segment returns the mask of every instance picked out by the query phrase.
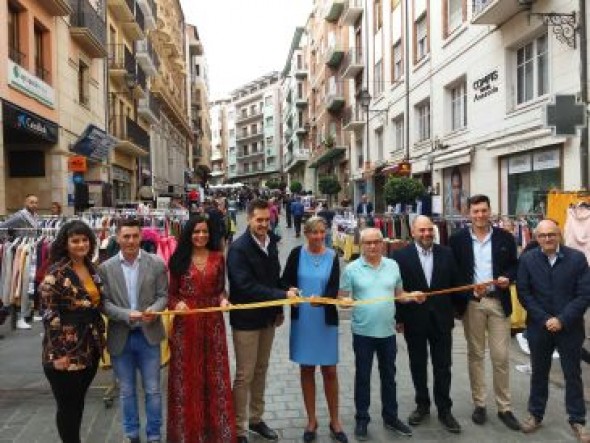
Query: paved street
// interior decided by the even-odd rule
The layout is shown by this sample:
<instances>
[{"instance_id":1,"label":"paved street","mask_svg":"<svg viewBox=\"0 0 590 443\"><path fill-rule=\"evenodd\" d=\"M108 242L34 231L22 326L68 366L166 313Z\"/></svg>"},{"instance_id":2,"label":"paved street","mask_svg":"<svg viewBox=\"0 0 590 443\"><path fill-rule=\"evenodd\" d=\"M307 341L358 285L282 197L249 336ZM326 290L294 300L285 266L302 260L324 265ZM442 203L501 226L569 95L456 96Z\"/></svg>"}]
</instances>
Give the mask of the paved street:
<instances>
[{"instance_id":1,"label":"paved street","mask_svg":"<svg viewBox=\"0 0 590 443\"><path fill-rule=\"evenodd\" d=\"M59 442L54 423L54 402L40 366L40 325L36 323L32 331L8 332L5 324L0 330L6 337L0 341L0 443ZM496 417L493 403L488 401L490 421L482 429L470 421L471 407L469 383L466 367L466 348L461 326L455 330L453 384L452 395L455 405L453 411L465 430L458 436L446 432L439 426L434 408L429 422L415 429L413 441L428 442L442 441L465 442L560 442L573 441L565 416L563 400L564 394L558 373L550 390L550 402L543 429L529 437L507 430ZM279 430L283 443L300 441L306 420L300 391L298 367L288 360L288 323L277 332L268 379L266 418L269 425ZM119 405L116 399L112 408L106 410L102 399L105 386L111 382L111 371L100 371L86 400L83 440L88 443L121 442L122 436L119 421ZM352 437L354 422L353 391L354 368L349 320L343 319L340 331L341 361L339 365L341 412L346 432ZM413 408L413 394L404 339L398 340L397 377L400 415L405 421ZM514 340L511 367L511 377L514 411L518 418L524 418L528 394L529 376L516 371L513 365L527 361L527 357L519 351ZM372 404L371 412L373 419L369 428L371 441L380 442L404 439L383 429L380 416L379 386L377 368L373 371ZM319 434L318 442L329 442L327 408L323 397L321 381L318 376ZM284 237L280 248L283 262L291 248L299 242L290 231L283 229ZM239 220L240 232L244 225L243 215ZM584 367L586 381L588 384L588 370ZM559 364L555 360L554 371Z\"/></svg>"}]
</instances>

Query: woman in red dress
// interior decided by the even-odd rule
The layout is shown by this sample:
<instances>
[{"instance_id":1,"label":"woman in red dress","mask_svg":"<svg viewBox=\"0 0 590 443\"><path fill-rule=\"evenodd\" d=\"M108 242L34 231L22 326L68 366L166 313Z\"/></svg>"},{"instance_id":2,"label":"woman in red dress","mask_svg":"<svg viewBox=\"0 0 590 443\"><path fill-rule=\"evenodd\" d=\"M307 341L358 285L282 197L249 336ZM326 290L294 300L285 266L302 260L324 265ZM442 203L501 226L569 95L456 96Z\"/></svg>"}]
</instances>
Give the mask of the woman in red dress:
<instances>
[{"instance_id":1,"label":"woman in red dress","mask_svg":"<svg viewBox=\"0 0 590 443\"><path fill-rule=\"evenodd\" d=\"M225 326L222 313L175 316L170 339L171 356L168 383L168 408L167 439L168 443L232 443L236 442L235 417L232 399ZM227 304L225 289L225 265L222 253L210 249L210 237L211 227L208 218L198 215L188 221L183 230L178 245L169 262L171 277L169 295L169 309L182 310L215 306Z\"/></svg>"}]
</instances>

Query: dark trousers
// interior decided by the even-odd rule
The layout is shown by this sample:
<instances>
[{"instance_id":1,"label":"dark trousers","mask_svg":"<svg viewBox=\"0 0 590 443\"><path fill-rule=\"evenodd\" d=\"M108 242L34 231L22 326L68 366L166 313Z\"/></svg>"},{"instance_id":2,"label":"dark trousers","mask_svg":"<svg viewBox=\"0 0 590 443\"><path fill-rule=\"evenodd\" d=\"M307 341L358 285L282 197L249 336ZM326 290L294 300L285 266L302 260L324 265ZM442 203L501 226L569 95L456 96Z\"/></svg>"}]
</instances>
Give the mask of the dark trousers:
<instances>
[{"instance_id":1,"label":"dark trousers","mask_svg":"<svg viewBox=\"0 0 590 443\"><path fill-rule=\"evenodd\" d=\"M287 228L291 228L292 226L292 215L290 210L286 210L286 220Z\"/></svg>"},{"instance_id":2,"label":"dark trousers","mask_svg":"<svg viewBox=\"0 0 590 443\"><path fill-rule=\"evenodd\" d=\"M293 217L294 225L296 236L300 236L301 231L302 217L301 215L294 215Z\"/></svg>"},{"instance_id":3,"label":"dark trousers","mask_svg":"<svg viewBox=\"0 0 590 443\"><path fill-rule=\"evenodd\" d=\"M57 404L56 421L58 432L63 443L81 443L80 432L82 420L86 393L96 374L98 366L98 360L95 364L79 371L62 371L51 368L44 367L45 375L49 382L55 399Z\"/></svg>"},{"instance_id":4,"label":"dark trousers","mask_svg":"<svg viewBox=\"0 0 590 443\"><path fill-rule=\"evenodd\" d=\"M395 377L396 371L395 362L397 349L395 335L383 338L376 338L353 334L353 348L355 355L355 386L354 396L356 413L355 417L356 421L368 423L370 419L369 410L370 405L371 375L374 354L377 355L378 366L380 375L381 387L382 417L384 421L390 421L397 417L398 408Z\"/></svg>"},{"instance_id":5,"label":"dark trousers","mask_svg":"<svg viewBox=\"0 0 590 443\"><path fill-rule=\"evenodd\" d=\"M531 355L532 374L531 378L529 402L528 408L530 413L538 419L542 419L544 415L548 396L549 371L551 367L553 350L557 349L560 355L560 360L565 380L565 404L570 423L580 423L585 424L586 410L584 399L583 385L581 377L581 350L584 340L584 330L581 328L567 332L551 333L544 328L535 326L528 328L528 339Z\"/></svg>"},{"instance_id":6,"label":"dark trousers","mask_svg":"<svg viewBox=\"0 0 590 443\"><path fill-rule=\"evenodd\" d=\"M452 353L452 334L451 330L443 332L434 327L430 326L426 331L412 332L405 334L410 364L410 368L415 391L415 400L418 407L428 409L431 403L429 393L427 377L428 369L428 347L430 347L430 354L433 371L433 397L439 413L448 412L452 406L452 402L450 398Z\"/></svg>"}]
</instances>

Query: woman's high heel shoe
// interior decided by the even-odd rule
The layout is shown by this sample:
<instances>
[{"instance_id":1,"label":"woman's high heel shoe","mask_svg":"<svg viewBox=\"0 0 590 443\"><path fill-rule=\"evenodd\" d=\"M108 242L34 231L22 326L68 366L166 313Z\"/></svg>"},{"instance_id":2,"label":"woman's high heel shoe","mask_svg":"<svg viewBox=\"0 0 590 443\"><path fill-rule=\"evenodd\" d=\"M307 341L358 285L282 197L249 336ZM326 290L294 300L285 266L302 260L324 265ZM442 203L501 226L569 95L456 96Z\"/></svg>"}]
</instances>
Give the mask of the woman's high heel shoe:
<instances>
[{"instance_id":1,"label":"woman's high heel shoe","mask_svg":"<svg viewBox=\"0 0 590 443\"><path fill-rule=\"evenodd\" d=\"M307 443L315 441L317 436L317 431L318 425L316 422L316 426L313 430L309 430L305 429L303 436L303 441Z\"/></svg>"},{"instance_id":2,"label":"woman's high heel shoe","mask_svg":"<svg viewBox=\"0 0 590 443\"><path fill-rule=\"evenodd\" d=\"M333 428L331 422L329 426L330 431L330 435L332 439L340 443L348 443L348 439L346 435L343 431L336 432Z\"/></svg>"}]
</instances>

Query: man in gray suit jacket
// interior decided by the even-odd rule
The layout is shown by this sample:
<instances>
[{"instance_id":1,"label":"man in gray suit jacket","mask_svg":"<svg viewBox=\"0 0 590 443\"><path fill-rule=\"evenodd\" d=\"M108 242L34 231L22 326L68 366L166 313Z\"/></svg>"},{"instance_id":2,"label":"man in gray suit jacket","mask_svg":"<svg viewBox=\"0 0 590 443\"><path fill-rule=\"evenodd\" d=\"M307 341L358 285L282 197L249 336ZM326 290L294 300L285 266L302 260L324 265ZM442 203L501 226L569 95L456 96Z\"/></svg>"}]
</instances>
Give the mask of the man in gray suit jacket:
<instances>
[{"instance_id":1,"label":"man in gray suit jacket","mask_svg":"<svg viewBox=\"0 0 590 443\"><path fill-rule=\"evenodd\" d=\"M140 443L139 433L140 429L135 380L136 372L140 370L145 396L145 405L147 420L146 430L148 442L160 442L162 413L160 382L160 343L165 337L165 332L160 318L152 313L164 310L167 304L168 282L166 264L157 256L140 250L141 233L139 221L132 219L121 221L117 228L117 241L120 247L120 253L100 265L99 272L104 285L103 289L105 298L104 309L109 319L107 333L107 348L112 358L113 367L120 386L120 396L124 434L129 443Z\"/></svg>"}]
</instances>

